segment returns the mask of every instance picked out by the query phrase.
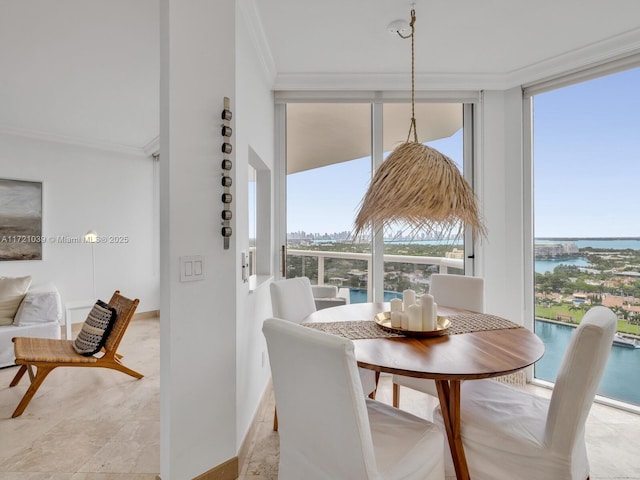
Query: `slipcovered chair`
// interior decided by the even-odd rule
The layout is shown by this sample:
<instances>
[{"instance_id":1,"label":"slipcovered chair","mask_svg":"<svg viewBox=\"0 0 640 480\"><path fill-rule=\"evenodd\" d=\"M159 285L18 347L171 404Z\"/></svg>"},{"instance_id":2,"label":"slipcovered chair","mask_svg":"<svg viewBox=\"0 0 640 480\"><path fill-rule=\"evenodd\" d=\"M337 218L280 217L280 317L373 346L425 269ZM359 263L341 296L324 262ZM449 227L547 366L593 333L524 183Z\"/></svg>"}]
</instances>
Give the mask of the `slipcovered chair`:
<instances>
[{"instance_id":1,"label":"slipcovered chair","mask_svg":"<svg viewBox=\"0 0 640 480\"><path fill-rule=\"evenodd\" d=\"M268 349L274 391L280 414L280 455L278 479L283 480L389 479L400 480L444 480L443 452L445 440L439 428L430 422L377 401L365 398L359 379L352 341L279 319L265 320L263 327Z\"/></svg>"},{"instance_id":2,"label":"slipcovered chair","mask_svg":"<svg viewBox=\"0 0 640 480\"><path fill-rule=\"evenodd\" d=\"M445 274L432 274L431 278L430 293L438 305L484 313L484 280L479 277ZM404 386L439 398L435 383L432 379L423 379L397 375L393 375L393 405L399 408L400 392L400 386Z\"/></svg>"},{"instance_id":3,"label":"slipcovered chair","mask_svg":"<svg viewBox=\"0 0 640 480\"><path fill-rule=\"evenodd\" d=\"M617 325L617 318L611 310L598 305L590 309L573 333L560 366L551 398L547 399L492 380L470 380L463 383L461 389L461 425L462 439L471 478L475 480L526 480L541 479L584 480L589 478L589 466L585 441L585 424L612 347L612 341ZM443 426L440 408L434 410L434 421ZM445 452L445 460L449 456L447 468L453 469L449 455Z\"/></svg>"},{"instance_id":4,"label":"slipcovered chair","mask_svg":"<svg viewBox=\"0 0 640 480\"><path fill-rule=\"evenodd\" d=\"M313 295L312 287L307 277L297 277L273 282L270 286L270 292L272 304L273 316L296 323L300 323L310 314L317 311ZM376 371L359 368L360 377L365 394L374 398L377 385ZM278 430L277 414L274 414L274 430Z\"/></svg>"}]
</instances>

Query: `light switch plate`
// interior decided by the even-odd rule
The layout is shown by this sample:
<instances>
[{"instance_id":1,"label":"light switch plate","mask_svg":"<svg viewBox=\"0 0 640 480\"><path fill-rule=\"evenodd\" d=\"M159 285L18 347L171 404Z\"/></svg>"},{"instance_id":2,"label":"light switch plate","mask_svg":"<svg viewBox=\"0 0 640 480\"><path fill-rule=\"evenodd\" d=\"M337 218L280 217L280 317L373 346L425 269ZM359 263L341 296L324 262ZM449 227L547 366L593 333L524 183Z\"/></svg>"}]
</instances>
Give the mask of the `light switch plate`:
<instances>
[{"instance_id":1,"label":"light switch plate","mask_svg":"<svg viewBox=\"0 0 640 480\"><path fill-rule=\"evenodd\" d=\"M180 281L183 282L203 280L204 278L204 256L180 256Z\"/></svg>"}]
</instances>

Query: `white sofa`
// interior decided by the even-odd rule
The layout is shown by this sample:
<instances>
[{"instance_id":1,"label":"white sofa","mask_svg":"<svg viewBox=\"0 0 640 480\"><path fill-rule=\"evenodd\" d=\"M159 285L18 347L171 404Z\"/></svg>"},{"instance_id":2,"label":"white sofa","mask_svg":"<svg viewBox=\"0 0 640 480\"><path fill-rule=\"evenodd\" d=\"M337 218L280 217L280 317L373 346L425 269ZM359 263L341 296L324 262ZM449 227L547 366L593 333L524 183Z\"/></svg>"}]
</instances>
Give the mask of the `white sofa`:
<instances>
[{"instance_id":1,"label":"white sofa","mask_svg":"<svg viewBox=\"0 0 640 480\"><path fill-rule=\"evenodd\" d=\"M59 293L53 282L39 285L32 285L27 292L18 309L12 325L0 325L0 368L13 365L15 360L12 338L20 336L25 337L61 338L61 329L62 311Z\"/></svg>"}]
</instances>

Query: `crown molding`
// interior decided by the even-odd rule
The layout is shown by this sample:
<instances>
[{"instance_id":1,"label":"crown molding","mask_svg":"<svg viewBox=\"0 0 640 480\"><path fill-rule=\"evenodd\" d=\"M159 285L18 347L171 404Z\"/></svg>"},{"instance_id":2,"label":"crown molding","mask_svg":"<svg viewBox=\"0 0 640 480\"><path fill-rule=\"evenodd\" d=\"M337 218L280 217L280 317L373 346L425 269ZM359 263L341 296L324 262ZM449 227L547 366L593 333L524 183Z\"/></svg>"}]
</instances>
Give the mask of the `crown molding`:
<instances>
[{"instance_id":1,"label":"crown molding","mask_svg":"<svg viewBox=\"0 0 640 480\"><path fill-rule=\"evenodd\" d=\"M152 156L158 154L159 154L160 148L160 140L159 135L155 137L144 146L143 145L142 150L146 156Z\"/></svg>"},{"instance_id":2,"label":"crown molding","mask_svg":"<svg viewBox=\"0 0 640 480\"><path fill-rule=\"evenodd\" d=\"M410 87L410 73L353 73L349 74L335 73L283 73L277 75L274 85L274 90L278 91L295 90L319 90L328 91L339 90L408 91ZM415 90L435 91L468 90L498 90L505 89L504 75L480 73L445 73L441 74L415 74Z\"/></svg>"},{"instance_id":3,"label":"crown molding","mask_svg":"<svg viewBox=\"0 0 640 480\"><path fill-rule=\"evenodd\" d=\"M434 91L443 90L505 90L519 86L535 83L555 77L594 67L611 61L640 53L640 28L540 61L509 72L493 73L464 72L460 73L416 74L416 90ZM345 90L343 91L368 90L396 91L409 89L409 72L405 73L277 73L274 84L274 90L278 91Z\"/></svg>"},{"instance_id":4,"label":"crown molding","mask_svg":"<svg viewBox=\"0 0 640 480\"><path fill-rule=\"evenodd\" d=\"M25 138L27 139L48 142L75 146L98 150L118 153L136 156L147 155L142 148L97 140L63 135L46 132L31 130L21 129L5 126L0 126L0 135Z\"/></svg>"},{"instance_id":5,"label":"crown molding","mask_svg":"<svg viewBox=\"0 0 640 480\"><path fill-rule=\"evenodd\" d=\"M253 45L258 56L264 73L269 84L273 84L277 74L277 68L269 44L268 38L264 30L261 19L256 6L256 0L240 0L238 3L239 9L247 23Z\"/></svg>"},{"instance_id":6,"label":"crown molding","mask_svg":"<svg viewBox=\"0 0 640 480\"><path fill-rule=\"evenodd\" d=\"M506 88L535 83L552 78L569 74L604 64L611 61L640 53L640 28L624 33L562 54L513 71L505 75L504 81Z\"/></svg>"}]
</instances>

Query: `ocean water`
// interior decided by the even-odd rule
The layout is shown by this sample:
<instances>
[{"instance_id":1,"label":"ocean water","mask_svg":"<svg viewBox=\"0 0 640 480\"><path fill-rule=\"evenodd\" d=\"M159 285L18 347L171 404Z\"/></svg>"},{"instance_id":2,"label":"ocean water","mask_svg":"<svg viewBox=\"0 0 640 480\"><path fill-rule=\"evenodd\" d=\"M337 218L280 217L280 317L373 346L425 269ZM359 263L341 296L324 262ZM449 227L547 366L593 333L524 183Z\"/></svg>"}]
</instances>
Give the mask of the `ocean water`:
<instances>
[{"instance_id":1,"label":"ocean water","mask_svg":"<svg viewBox=\"0 0 640 480\"><path fill-rule=\"evenodd\" d=\"M640 250L640 239L624 239L620 240L614 239L610 240L596 239L575 240L576 245L580 248L584 248L588 247L604 249L613 249L620 250L629 249Z\"/></svg>"},{"instance_id":2,"label":"ocean water","mask_svg":"<svg viewBox=\"0 0 640 480\"><path fill-rule=\"evenodd\" d=\"M535 260L534 268L536 273L544 274L546 272L553 272L554 268L559 265L568 265L582 267L586 267L590 265L586 258L580 257L575 258L569 258L541 259Z\"/></svg>"},{"instance_id":3,"label":"ocean water","mask_svg":"<svg viewBox=\"0 0 640 480\"><path fill-rule=\"evenodd\" d=\"M634 239L557 239L545 238L543 239L536 239L536 242L544 243L545 242L553 243L566 242L574 242L580 248L592 247L592 248L621 250L628 249L640 250L640 238Z\"/></svg>"}]
</instances>

